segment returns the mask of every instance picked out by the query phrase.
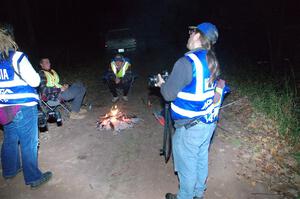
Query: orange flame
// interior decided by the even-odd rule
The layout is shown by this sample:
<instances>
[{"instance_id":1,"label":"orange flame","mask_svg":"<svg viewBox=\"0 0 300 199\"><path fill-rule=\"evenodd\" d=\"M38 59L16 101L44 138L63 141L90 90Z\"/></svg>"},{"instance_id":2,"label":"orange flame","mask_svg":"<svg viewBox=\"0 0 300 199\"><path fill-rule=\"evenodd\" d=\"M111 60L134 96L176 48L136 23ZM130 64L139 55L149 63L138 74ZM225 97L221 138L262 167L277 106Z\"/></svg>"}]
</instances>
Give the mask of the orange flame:
<instances>
[{"instance_id":1,"label":"orange flame","mask_svg":"<svg viewBox=\"0 0 300 199\"><path fill-rule=\"evenodd\" d=\"M115 123L117 121L116 117L113 117L109 120L113 123Z\"/></svg>"},{"instance_id":2,"label":"orange flame","mask_svg":"<svg viewBox=\"0 0 300 199\"><path fill-rule=\"evenodd\" d=\"M112 107L110 113L112 117L116 116L118 114L118 110L117 106L113 106L115 107Z\"/></svg>"}]
</instances>

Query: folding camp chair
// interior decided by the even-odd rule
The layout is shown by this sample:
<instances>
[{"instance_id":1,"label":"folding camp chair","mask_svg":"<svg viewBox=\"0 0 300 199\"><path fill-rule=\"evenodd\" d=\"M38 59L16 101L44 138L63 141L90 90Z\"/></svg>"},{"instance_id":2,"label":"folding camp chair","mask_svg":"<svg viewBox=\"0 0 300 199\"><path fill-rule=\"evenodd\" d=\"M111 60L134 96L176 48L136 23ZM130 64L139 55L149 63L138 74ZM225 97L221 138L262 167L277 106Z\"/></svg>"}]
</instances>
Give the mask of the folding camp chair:
<instances>
[{"instance_id":1,"label":"folding camp chair","mask_svg":"<svg viewBox=\"0 0 300 199\"><path fill-rule=\"evenodd\" d=\"M47 123L49 122L51 123L56 122L58 127L62 125L62 121L63 119L61 111L63 110L65 112L62 114L66 115L69 115L70 111L71 112L69 107L68 106L64 101L58 100L52 101L54 100L48 100L46 96L42 95L40 95L39 112L39 127L42 129L47 129Z\"/></svg>"}]
</instances>

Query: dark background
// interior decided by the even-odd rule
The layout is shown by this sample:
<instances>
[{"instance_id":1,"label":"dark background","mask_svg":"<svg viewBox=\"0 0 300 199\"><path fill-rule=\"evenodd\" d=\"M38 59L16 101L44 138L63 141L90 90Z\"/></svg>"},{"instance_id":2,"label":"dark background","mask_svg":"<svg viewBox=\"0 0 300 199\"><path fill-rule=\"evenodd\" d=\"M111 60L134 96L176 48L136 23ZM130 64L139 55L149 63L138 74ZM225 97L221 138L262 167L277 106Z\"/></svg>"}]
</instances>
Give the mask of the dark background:
<instances>
[{"instance_id":1,"label":"dark background","mask_svg":"<svg viewBox=\"0 0 300 199\"><path fill-rule=\"evenodd\" d=\"M65 53L71 54L77 52L79 56L86 56L91 52L102 54L104 47L104 40L105 32L111 28L129 27L133 30L139 42L146 46L146 50L170 48L186 51L185 47L188 36L188 25L195 25L207 21L214 23L218 27L220 36L216 47L223 58L227 56L236 59L243 57L250 62L267 61L271 63L270 69L273 70L280 67L283 60L288 59L294 63L299 62L300 42L299 36L300 32L299 14L300 8L296 0L276 0L270 1L256 0L222 1L212 0L208 1L194 0L185 1L181 0L129 0L99 1L53 0L49 1L37 0L1 1L0 23L11 23L14 27L15 37L21 49L34 57L43 56L51 51L55 51L62 56L56 59L63 59Z\"/></svg>"}]
</instances>

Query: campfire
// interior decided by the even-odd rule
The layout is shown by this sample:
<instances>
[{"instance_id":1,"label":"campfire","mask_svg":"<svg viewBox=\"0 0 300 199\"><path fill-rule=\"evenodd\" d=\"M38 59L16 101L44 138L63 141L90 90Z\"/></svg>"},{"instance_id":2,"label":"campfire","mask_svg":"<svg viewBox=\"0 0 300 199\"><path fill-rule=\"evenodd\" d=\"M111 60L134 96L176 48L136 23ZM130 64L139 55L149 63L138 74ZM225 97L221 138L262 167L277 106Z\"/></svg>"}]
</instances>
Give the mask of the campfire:
<instances>
[{"instance_id":1,"label":"campfire","mask_svg":"<svg viewBox=\"0 0 300 199\"><path fill-rule=\"evenodd\" d=\"M115 106L111 108L110 112L104 115L105 116L100 116L97 122L97 128L100 130L110 130L119 132L121 130L133 127L133 125L139 121L139 117L138 119L137 116L123 113L116 107L118 106Z\"/></svg>"}]
</instances>

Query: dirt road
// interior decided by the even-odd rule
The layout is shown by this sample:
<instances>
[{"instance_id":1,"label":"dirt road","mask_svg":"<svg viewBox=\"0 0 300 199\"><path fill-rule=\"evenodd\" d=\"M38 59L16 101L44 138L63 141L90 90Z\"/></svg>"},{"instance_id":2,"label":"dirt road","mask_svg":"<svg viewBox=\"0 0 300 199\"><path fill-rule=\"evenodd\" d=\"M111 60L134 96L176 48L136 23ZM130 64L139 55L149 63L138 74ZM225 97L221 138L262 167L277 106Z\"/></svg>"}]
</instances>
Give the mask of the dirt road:
<instances>
[{"instance_id":1,"label":"dirt road","mask_svg":"<svg viewBox=\"0 0 300 199\"><path fill-rule=\"evenodd\" d=\"M40 133L39 161L42 171L51 170L54 175L51 181L36 190L32 190L24 185L22 172L11 181L5 181L0 177L0 199L34 199L41 198L48 199L52 198L61 199L135 199L139 198L150 199L163 199L166 192L176 192L178 184L177 178L174 174L172 162L165 164L163 158L158 154L162 144L162 128L152 115L152 111L160 107L157 100L152 107L148 107L145 102L148 93L147 89L145 72L137 81L129 95L129 102L117 102L120 110L137 115L141 120L133 128L127 129L115 134L110 131L100 131L96 129L96 122L98 117L108 112L112 105L111 96L105 86L97 81L98 85L88 87L89 98L93 104L92 110L87 115L85 119L76 121L72 120L64 121L63 127L58 127L54 124L50 125L48 133ZM214 199L247 199L280 198L270 193L260 184L252 184L241 178L236 174L239 169L237 158L238 147L226 138L231 135L219 128L210 152L208 187L205 198ZM224 120L220 122L224 129L229 129L232 134L239 130L228 121ZM90 81L94 81L93 76Z\"/></svg>"}]
</instances>

